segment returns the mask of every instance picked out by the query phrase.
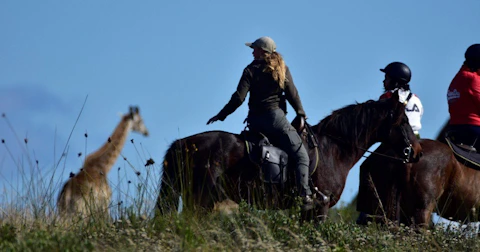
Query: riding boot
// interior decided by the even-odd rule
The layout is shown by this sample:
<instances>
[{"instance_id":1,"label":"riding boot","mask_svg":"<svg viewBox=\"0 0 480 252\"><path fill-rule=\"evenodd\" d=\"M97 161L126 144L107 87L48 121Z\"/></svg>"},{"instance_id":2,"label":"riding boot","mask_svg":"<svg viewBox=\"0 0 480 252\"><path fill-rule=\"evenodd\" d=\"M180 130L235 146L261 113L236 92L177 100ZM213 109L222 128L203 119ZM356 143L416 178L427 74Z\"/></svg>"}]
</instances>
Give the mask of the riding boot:
<instances>
[{"instance_id":1,"label":"riding boot","mask_svg":"<svg viewBox=\"0 0 480 252\"><path fill-rule=\"evenodd\" d=\"M310 187L308 183L308 173L309 169L307 165L299 164L296 170L296 175L298 188L301 197L309 196L313 195L312 194Z\"/></svg>"},{"instance_id":2,"label":"riding boot","mask_svg":"<svg viewBox=\"0 0 480 252\"><path fill-rule=\"evenodd\" d=\"M307 211L311 210L315 207L316 203L314 199L311 197L312 193L308 183L308 173L309 169L308 166L300 164L296 170L297 184L299 188L300 195L302 198L302 211Z\"/></svg>"},{"instance_id":3,"label":"riding boot","mask_svg":"<svg viewBox=\"0 0 480 252\"><path fill-rule=\"evenodd\" d=\"M315 200L311 198L312 194L308 181L309 181L309 164L310 162L308 154L304 145L302 141L297 132L293 130L288 130L286 133L291 144L291 149L290 153L293 154L294 159L296 162L296 180L299 193L302 198L302 210L308 211L314 208L316 204Z\"/></svg>"}]
</instances>

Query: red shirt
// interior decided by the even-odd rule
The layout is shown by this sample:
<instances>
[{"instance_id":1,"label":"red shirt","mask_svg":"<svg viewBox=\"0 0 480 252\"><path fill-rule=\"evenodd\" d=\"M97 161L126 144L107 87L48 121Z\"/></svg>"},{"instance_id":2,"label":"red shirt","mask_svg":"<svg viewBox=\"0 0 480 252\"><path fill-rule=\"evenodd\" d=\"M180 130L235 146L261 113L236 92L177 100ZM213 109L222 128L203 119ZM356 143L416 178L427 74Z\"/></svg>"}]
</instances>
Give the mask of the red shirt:
<instances>
[{"instance_id":1,"label":"red shirt","mask_svg":"<svg viewBox=\"0 0 480 252\"><path fill-rule=\"evenodd\" d=\"M450 124L464 124L480 126L480 75L475 72L470 72L466 66L463 66L453 79L448 89L447 98L449 107L450 119Z\"/></svg>"},{"instance_id":2,"label":"red shirt","mask_svg":"<svg viewBox=\"0 0 480 252\"><path fill-rule=\"evenodd\" d=\"M386 91L386 92L382 94L379 98L380 100L383 99L388 99L392 97L392 92L390 91Z\"/></svg>"}]
</instances>

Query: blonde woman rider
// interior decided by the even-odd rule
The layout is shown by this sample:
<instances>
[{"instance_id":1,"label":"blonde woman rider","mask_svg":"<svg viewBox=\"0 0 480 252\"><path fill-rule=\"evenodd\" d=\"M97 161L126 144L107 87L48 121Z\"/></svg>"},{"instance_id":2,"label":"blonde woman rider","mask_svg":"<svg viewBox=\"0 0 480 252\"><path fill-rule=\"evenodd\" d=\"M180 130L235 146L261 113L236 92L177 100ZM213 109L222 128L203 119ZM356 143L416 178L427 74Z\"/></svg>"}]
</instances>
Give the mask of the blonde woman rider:
<instances>
[{"instance_id":1,"label":"blonde woman rider","mask_svg":"<svg viewBox=\"0 0 480 252\"><path fill-rule=\"evenodd\" d=\"M285 93L286 100L289 102L299 117L306 117L299 95L292 78L291 74L282 57L276 50L276 43L269 37L262 37L251 43L246 43L246 45L252 48L254 60L244 69L236 91L232 95L230 100L219 113L211 118L206 124L209 124L219 120L223 121L227 116L235 111L244 101L248 92L250 92L248 120L249 128L254 131L263 133L270 139L274 139L278 140L278 147L286 151L296 164L296 171L297 185L301 196L303 200L302 210L306 211L314 208L314 201L311 197L312 193L308 184L309 170L309 157L301 139L295 129L286 118L286 104L282 94Z\"/></svg>"}]
</instances>

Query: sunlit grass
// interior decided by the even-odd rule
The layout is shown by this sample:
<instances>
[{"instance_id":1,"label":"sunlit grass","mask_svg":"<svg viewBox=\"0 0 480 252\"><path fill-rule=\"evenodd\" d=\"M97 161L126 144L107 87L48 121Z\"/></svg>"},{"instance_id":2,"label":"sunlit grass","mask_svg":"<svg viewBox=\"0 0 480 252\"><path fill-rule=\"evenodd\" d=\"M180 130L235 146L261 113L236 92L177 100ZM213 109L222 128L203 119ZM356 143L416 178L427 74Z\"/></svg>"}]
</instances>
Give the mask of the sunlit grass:
<instances>
[{"instance_id":1,"label":"sunlit grass","mask_svg":"<svg viewBox=\"0 0 480 252\"><path fill-rule=\"evenodd\" d=\"M367 226L359 226L354 224L357 213L352 205L332 209L326 223L301 222L298 207L280 211L257 209L242 202L238 210L228 214L200 211L194 212L187 209L179 214L175 213L164 216L154 216L155 204L159 189L159 179L161 175L161 168L158 163L146 162L149 157L132 142L137 152L137 159L144 160L145 164L136 165L128 161L131 157L124 157L124 166L112 170L108 177L117 177L117 183L110 181L110 185L115 194L108 209L112 218L104 222L94 218L87 221L81 218L73 218L67 222L59 219L56 213L56 197L66 178L57 174L63 174L67 165L62 157L51 167L39 167L37 161L43 158L34 156L27 139L19 142L23 145L21 157L11 156L18 172L18 180L12 181L0 176L4 185L2 189L0 209L0 251L184 251L366 251L434 251L480 250L480 241L462 232L454 231L440 227L427 231L419 231L403 226L371 224ZM1 148L9 152L13 144L3 141ZM135 176L127 177L126 169L132 169Z\"/></svg>"}]
</instances>

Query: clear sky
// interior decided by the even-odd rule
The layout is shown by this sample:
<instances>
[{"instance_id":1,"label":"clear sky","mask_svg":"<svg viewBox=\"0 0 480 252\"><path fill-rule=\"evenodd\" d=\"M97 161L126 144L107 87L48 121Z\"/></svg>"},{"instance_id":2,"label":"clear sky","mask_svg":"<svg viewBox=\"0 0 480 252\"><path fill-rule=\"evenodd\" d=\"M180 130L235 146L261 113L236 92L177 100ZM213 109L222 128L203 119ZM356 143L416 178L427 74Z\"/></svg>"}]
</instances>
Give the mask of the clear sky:
<instances>
[{"instance_id":1,"label":"clear sky","mask_svg":"<svg viewBox=\"0 0 480 252\"><path fill-rule=\"evenodd\" d=\"M65 146L69 152L61 166L64 173L55 175L62 184L71 172L78 172L84 158L76 156L78 152L89 153L103 144L119 121L118 113L126 113L129 105L138 105L151 134L148 138L132 133L129 138L135 138L135 146L128 141L123 152L136 169L144 171L144 159L152 157L157 163L156 170L160 172L160 164L167 147L175 139L210 130L222 130L238 133L243 129L248 107L246 102L223 122L206 125L207 120L221 109L234 91L243 70L252 60L251 49L243 45L261 36L272 36L289 66L311 124L316 124L334 110L350 104L378 98L383 90L382 82L384 75L378 70L393 61L402 61L412 68L411 88L420 98L425 109L421 137L433 139L448 116L446 93L449 83L462 64L464 52L469 45L480 42L480 1L415 0L393 1L378 0L360 1L221 1L217 0L199 1L123 1L104 0L58 1L49 0L39 1L1 0L0 5L0 113L5 113L20 140L28 138L28 150L24 152L4 119L0 118L0 138L7 140L0 148L0 189L9 191L22 182L13 160L26 163L28 153L38 158L40 173L50 175ZM135 175L122 158L114 166L123 168L121 177L115 168L109 175L109 181L122 187ZM358 190L358 164L351 171L341 200L348 203ZM75 127L77 117L87 96L85 107ZM289 107L288 119L294 119L293 109Z\"/></svg>"}]
</instances>

